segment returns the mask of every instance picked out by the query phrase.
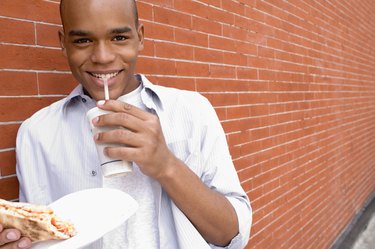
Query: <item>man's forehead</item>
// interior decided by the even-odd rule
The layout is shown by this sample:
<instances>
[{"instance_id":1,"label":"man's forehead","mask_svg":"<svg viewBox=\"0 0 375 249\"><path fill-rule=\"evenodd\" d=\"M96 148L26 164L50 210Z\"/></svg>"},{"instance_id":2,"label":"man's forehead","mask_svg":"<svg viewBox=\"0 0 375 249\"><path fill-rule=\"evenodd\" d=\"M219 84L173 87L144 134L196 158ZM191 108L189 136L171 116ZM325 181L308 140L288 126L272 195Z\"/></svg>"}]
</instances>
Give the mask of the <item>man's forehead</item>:
<instances>
[{"instance_id":1,"label":"man's forehead","mask_svg":"<svg viewBox=\"0 0 375 249\"><path fill-rule=\"evenodd\" d=\"M108 2L106 3L106 1L104 0L62 0L60 3L60 8L64 11L68 10L69 11L73 10L71 9L86 7L86 8L96 6L105 6L105 4L109 5L107 4L111 1L110 5L114 5L114 4L118 5L120 3L124 3L124 1L120 1L116 0L117 1L112 0L108 0Z\"/></svg>"},{"instance_id":2,"label":"man's forehead","mask_svg":"<svg viewBox=\"0 0 375 249\"><path fill-rule=\"evenodd\" d=\"M65 20L69 14L75 13L75 15L79 15L80 12L84 12L92 10L95 10L95 14L105 9L111 8L112 11L119 10L134 16L135 20L136 26L138 26L138 15L135 0L60 0L60 14L63 25Z\"/></svg>"},{"instance_id":3,"label":"man's forehead","mask_svg":"<svg viewBox=\"0 0 375 249\"><path fill-rule=\"evenodd\" d=\"M63 9L67 7L74 7L80 5L90 6L101 5L123 5L121 4L131 5L135 4L135 0L61 0L60 3L60 9Z\"/></svg>"}]
</instances>

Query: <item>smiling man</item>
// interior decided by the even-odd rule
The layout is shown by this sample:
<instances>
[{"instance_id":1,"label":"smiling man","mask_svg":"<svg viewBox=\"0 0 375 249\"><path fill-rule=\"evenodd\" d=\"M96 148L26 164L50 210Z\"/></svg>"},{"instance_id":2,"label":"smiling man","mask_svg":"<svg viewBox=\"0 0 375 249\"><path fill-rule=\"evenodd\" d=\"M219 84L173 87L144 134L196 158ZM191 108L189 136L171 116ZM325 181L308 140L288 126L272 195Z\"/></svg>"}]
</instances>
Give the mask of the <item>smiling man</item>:
<instances>
[{"instance_id":1,"label":"smiling man","mask_svg":"<svg viewBox=\"0 0 375 249\"><path fill-rule=\"evenodd\" d=\"M136 5L133 0L64 0L60 5L63 28L59 33L62 50L68 61L72 73L79 84L69 96L39 111L23 123L17 136L17 173L20 184L20 200L38 204L48 204L67 194L87 188L100 187L117 188L131 195L139 204L139 210L127 222L87 248L170 248L174 249L207 248L242 248L248 243L251 221L251 209L249 201L241 186L230 156L224 132L214 110L208 101L198 93L153 85L145 76L135 73L137 57L144 45L144 27L138 21ZM123 146L117 147L107 147L105 151L109 157L133 162L134 172L123 177L107 178L102 176L94 143L118 144ZM120 128L93 137L85 115L94 105L114 113L102 116L92 122L97 126L112 126ZM27 238L20 238L19 231L9 228L0 233L0 248L27 248L30 244ZM109 77L110 101L101 101L104 95L102 78ZM93 226L101 226L95 222L93 216Z\"/></svg>"},{"instance_id":2,"label":"smiling man","mask_svg":"<svg viewBox=\"0 0 375 249\"><path fill-rule=\"evenodd\" d=\"M132 91L138 87L139 82L135 77L134 72L138 54L143 48L143 25L139 25L135 3L134 1L76 1L72 2L67 0L64 0L60 7L63 26L64 30L59 32L60 40L64 53L67 57L72 73L91 97L98 100L103 98L103 81L100 79L105 75L110 75L109 84L112 98L116 99L121 96Z\"/></svg>"}]
</instances>

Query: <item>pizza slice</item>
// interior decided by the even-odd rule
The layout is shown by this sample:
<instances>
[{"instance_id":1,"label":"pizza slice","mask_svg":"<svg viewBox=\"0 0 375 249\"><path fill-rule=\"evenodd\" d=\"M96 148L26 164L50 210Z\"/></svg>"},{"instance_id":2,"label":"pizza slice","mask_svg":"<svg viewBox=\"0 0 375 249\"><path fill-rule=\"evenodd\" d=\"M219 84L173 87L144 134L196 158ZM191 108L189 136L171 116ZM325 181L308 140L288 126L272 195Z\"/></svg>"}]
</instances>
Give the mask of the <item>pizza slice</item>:
<instances>
[{"instance_id":1,"label":"pizza slice","mask_svg":"<svg viewBox=\"0 0 375 249\"><path fill-rule=\"evenodd\" d=\"M52 209L46 206L17 202L11 202L1 199L0 200L0 224L5 228L14 228L20 230L22 236L28 237L33 241L51 240L62 239L67 239L75 235L76 231L73 224L71 222L65 221L57 217Z\"/></svg>"}]
</instances>

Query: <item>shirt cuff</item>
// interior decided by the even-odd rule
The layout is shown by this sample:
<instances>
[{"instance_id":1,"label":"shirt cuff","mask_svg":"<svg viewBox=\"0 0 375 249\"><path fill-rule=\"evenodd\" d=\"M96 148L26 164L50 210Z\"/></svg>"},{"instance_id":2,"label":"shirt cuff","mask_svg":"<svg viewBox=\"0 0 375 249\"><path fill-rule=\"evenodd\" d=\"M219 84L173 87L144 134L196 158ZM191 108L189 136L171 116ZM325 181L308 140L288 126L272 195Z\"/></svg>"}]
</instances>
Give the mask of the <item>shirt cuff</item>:
<instances>
[{"instance_id":1,"label":"shirt cuff","mask_svg":"<svg viewBox=\"0 0 375 249\"><path fill-rule=\"evenodd\" d=\"M210 244L210 247L213 249L240 249L244 248L244 245L242 245L242 237L240 233L239 233L231 240L230 244L224 247L220 247L212 244Z\"/></svg>"},{"instance_id":2,"label":"shirt cuff","mask_svg":"<svg viewBox=\"0 0 375 249\"><path fill-rule=\"evenodd\" d=\"M247 197L245 199L241 199L234 197L226 196L229 202L231 203L235 210L237 215L239 226L239 232L231 241L228 245L224 247L220 247L215 245L210 244L211 249L237 249L244 248L247 244L249 240L251 224L252 224L252 210Z\"/></svg>"}]
</instances>

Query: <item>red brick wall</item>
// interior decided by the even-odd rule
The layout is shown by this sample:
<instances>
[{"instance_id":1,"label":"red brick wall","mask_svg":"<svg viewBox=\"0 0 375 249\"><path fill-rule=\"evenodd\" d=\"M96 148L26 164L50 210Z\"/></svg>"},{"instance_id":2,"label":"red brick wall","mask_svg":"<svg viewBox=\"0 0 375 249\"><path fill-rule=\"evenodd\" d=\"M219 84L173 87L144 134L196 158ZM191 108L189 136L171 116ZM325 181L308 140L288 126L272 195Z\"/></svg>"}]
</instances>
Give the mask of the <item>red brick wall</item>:
<instances>
[{"instance_id":1,"label":"red brick wall","mask_svg":"<svg viewBox=\"0 0 375 249\"><path fill-rule=\"evenodd\" d=\"M252 236L247 248L328 248L375 190L375 49L375 2L371 0L310 0L138 0L139 12L146 31L146 47L141 56L138 69L159 84L198 91L208 97L215 107L227 134L233 159L243 186L251 199L254 210ZM56 33L60 26L57 0L1 0L0 6L0 198L17 199L18 184L15 175L15 136L20 123L38 109L68 94L75 84L59 48Z\"/></svg>"}]
</instances>

